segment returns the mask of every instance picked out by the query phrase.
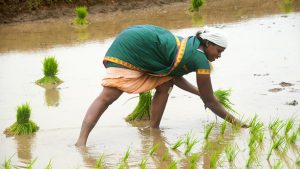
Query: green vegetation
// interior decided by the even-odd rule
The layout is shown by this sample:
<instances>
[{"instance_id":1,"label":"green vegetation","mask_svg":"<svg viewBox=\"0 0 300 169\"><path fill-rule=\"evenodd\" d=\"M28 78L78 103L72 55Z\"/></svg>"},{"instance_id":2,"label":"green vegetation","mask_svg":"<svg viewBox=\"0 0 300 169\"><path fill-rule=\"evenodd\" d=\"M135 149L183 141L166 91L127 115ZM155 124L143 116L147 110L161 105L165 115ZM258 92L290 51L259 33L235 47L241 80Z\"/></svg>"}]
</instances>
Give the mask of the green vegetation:
<instances>
[{"instance_id":1,"label":"green vegetation","mask_svg":"<svg viewBox=\"0 0 300 169\"><path fill-rule=\"evenodd\" d=\"M225 119L221 124L220 130L220 134L223 135L224 135L227 124L227 122Z\"/></svg>"},{"instance_id":2,"label":"green vegetation","mask_svg":"<svg viewBox=\"0 0 300 169\"><path fill-rule=\"evenodd\" d=\"M217 99L224 108L228 111L232 112L237 113L233 108L232 106L234 105L229 99L230 94L231 96L231 90L224 90L220 89L216 91L215 90L214 94Z\"/></svg>"},{"instance_id":3,"label":"green vegetation","mask_svg":"<svg viewBox=\"0 0 300 169\"><path fill-rule=\"evenodd\" d=\"M62 80L57 77L58 71L58 63L54 56L49 56L45 58L44 57L43 64L43 69L44 77L36 81L36 85L37 84L41 86L46 87L49 85L52 85L57 86L63 82Z\"/></svg>"},{"instance_id":4,"label":"green vegetation","mask_svg":"<svg viewBox=\"0 0 300 169\"><path fill-rule=\"evenodd\" d=\"M31 109L28 103L22 105L17 107L17 116L16 114L17 121L10 126L9 128L5 129L4 133L8 136L17 135L26 135L31 134L37 131L40 128L34 122L30 120L31 110Z\"/></svg>"},{"instance_id":5,"label":"green vegetation","mask_svg":"<svg viewBox=\"0 0 300 169\"><path fill-rule=\"evenodd\" d=\"M171 161L171 162L168 167L168 169L177 169L177 161Z\"/></svg>"},{"instance_id":6,"label":"green vegetation","mask_svg":"<svg viewBox=\"0 0 300 169\"><path fill-rule=\"evenodd\" d=\"M190 169L196 169L197 165L198 164L196 164L200 157L200 154L195 154L197 153L191 155L189 160L190 164Z\"/></svg>"},{"instance_id":7,"label":"green vegetation","mask_svg":"<svg viewBox=\"0 0 300 169\"><path fill-rule=\"evenodd\" d=\"M210 162L210 168L216 168L217 166L218 159L219 155L219 153L215 152L211 155Z\"/></svg>"},{"instance_id":8,"label":"green vegetation","mask_svg":"<svg viewBox=\"0 0 300 169\"><path fill-rule=\"evenodd\" d=\"M166 161L168 159L169 155L169 150L167 148L163 154L162 159L162 161Z\"/></svg>"},{"instance_id":9,"label":"green vegetation","mask_svg":"<svg viewBox=\"0 0 300 169\"><path fill-rule=\"evenodd\" d=\"M300 155L296 160L296 163L299 167L300 165Z\"/></svg>"},{"instance_id":10,"label":"green vegetation","mask_svg":"<svg viewBox=\"0 0 300 169\"><path fill-rule=\"evenodd\" d=\"M146 169L147 159L145 158L143 158L140 163L140 165L139 163L140 169Z\"/></svg>"},{"instance_id":11,"label":"green vegetation","mask_svg":"<svg viewBox=\"0 0 300 169\"><path fill-rule=\"evenodd\" d=\"M283 121L278 119L275 120L269 124L269 128L271 131L271 137L274 138L277 136L280 131L284 126L285 125Z\"/></svg>"},{"instance_id":12,"label":"green vegetation","mask_svg":"<svg viewBox=\"0 0 300 169\"><path fill-rule=\"evenodd\" d=\"M46 169L52 169L52 164L51 159L45 168ZM98 169L98 168L97 167L97 169Z\"/></svg>"},{"instance_id":13,"label":"green vegetation","mask_svg":"<svg viewBox=\"0 0 300 169\"><path fill-rule=\"evenodd\" d=\"M211 132L215 125L215 123L211 123L205 126L205 128L204 139L207 140Z\"/></svg>"},{"instance_id":14,"label":"green vegetation","mask_svg":"<svg viewBox=\"0 0 300 169\"><path fill-rule=\"evenodd\" d=\"M298 136L297 132L293 132L290 136L286 136L287 141L290 143L295 144Z\"/></svg>"},{"instance_id":15,"label":"green vegetation","mask_svg":"<svg viewBox=\"0 0 300 169\"><path fill-rule=\"evenodd\" d=\"M33 168L33 164L36 162L37 158L35 158L35 159L30 161L30 162L26 167L26 169L32 169Z\"/></svg>"},{"instance_id":16,"label":"green vegetation","mask_svg":"<svg viewBox=\"0 0 300 169\"><path fill-rule=\"evenodd\" d=\"M203 6L205 2L205 0L191 0L191 8L190 6L189 11L193 12L198 11L199 11L199 8Z\"/></svg>"},{"instance_id":17,"label":"green vegetation","mask_svg":"<svg viewBox=\"0 0 300 169\"><path fill-rule=\"evenodd\" d=\"M177 141L171 148L174 150L181 146L184 142L185 141L181 138L178 140Z\"/></svg>"},{"instance_id":18,"label":"green vegetation","mask_svg":"<svg viewBox=\"0 0 300 169\"><path fill-rule=\"evenodd\" d=\"M186 145L186 149L184 153L186 155L188 155L194 146L195 145L199 142L194 138L190 136L192 135L188 134L187 133L186 139L186 143L185 141Z\"/></svg>"},{"instance_id":19,"label":"green vegetation","mask_svg":"<svg viewBox=\"0 0 300 169\"><path fill-rule=\"evenodd\" d=\"M285 128L284 133L286 136L292 128L293 128L294 124L295 123L293 119L291 118L292 119L287 120L285 124Z\"/></svg>"},{"instance_id":20,"label":"green vegetation","mask_svg":"<svg viewBox=\"0 0 300 169\"><path fill-rule=\"evenodd\" d=\"M148 92L140 93L139 96L139 100L137 105L131 114L128 115L125 119L126 121L141 120L149 120L150 118L150 108L152 100L152 96L151 91L146 91Z\"/></svg>"},{"instance_id":21,"label":"green vegetation","mask_svg":"<svg viewBox=\"0 0 300 169\"><path fill-rule=\"evenodd\" d=\"M274 166L273 169L281 169L282 168L282 164L280 160L277 160L277 162Z\"/></svg>"},{"instance_id":22,"label":"green vegetation","mask_svg":"<svg viewBox=\"0 0 300 169\"><path fill-rule=\"evenodd\" d=\"M122 159L123 163L127 163L128 157L129 159L130 152L130 148L128 148L123 158Z\"/></svg>"},{"instance_id":23,"label":"green vegetation","mask_svg":"<svg viewBox=\"0 0 300 169\"><path fill-rule=\"evenodd\" d=\"M88 12L87 7L83 6L78 6L80 7L76 7L75 11L77 16L78 17L74 19L74 22L79 25L84 25L88 24L88 20L87 22L86 17L88 14Z\"/></svg>"},{"instance_id":24,"label":"green vegetation","mask_svg":"<svg viewBox=\"0 0 300 169\"><path fill-rule=\"evenodd\" d=\"M230 163L234 161L234 160L237 155L236 146L228 145L225 147L226 158L227 156L227 158Z\"/></svg>"},{"instance_id":25,"label":"green vegetation","mask_svg":"<svg viewBox=\"0 0 300 169\"><path fill-rule=\"evenodd\" d=\"M98 159L97 159L95 168L98 169L100 169L104 168L104 154L101 154Z\"/></svg>"},{"instance_id":26,"label":"green vegetation","mask_svg":"<svg viewBox=\"0 0 300 169\"><path fill-rule=\"evenodd\" d=\"M278 151L281 146L285 141L285 137L281 137L276 140L274 142L272 146L269 151L267 158L267 160L269 160L272 152L275 148L276 151L277 149Z\"/></svg>"},{"instance_id":27,"label":"green vegetation","mask_svg":"<svg viewBox=\"0 0 300 169\"><path fill-rule=\"evenodd\" d=\"M150 156L154 156L152 155L157 151L160 146L160 144L156 143L151 149L149 153Z\"/></svg>"}]
</instances>

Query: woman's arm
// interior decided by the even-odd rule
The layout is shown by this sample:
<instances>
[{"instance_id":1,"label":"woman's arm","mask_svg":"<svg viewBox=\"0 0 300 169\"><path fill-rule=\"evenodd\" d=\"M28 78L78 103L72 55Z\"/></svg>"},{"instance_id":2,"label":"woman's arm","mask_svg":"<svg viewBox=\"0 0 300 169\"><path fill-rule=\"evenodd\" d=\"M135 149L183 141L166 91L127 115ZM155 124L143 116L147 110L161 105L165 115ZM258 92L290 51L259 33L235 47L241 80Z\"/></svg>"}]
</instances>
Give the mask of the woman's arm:
<instances>
[{"instance_id":1,"label":"woman's arm","mask_svg":"<svg viewBox=\"0 0 300 169\"><path fill-rule=\"evenodd\" d=\"M184 78L182 77L178 77L173 79L173 83L178 87L184 90L194 94L200 96L200 95L199 91L197 87L193 85Z\"/></svg>"},{"instance_id":2,"label":"woman's arm","mask_svg":"<svg viewBox=\"0 0 300 169\"><path fill-rule=\"evenodd\" d=\"M207 107L213 112L220 117L233 124L238 125L244 128L247 128L248 126L237 119L223 108L222 106L215 97L213 93L213 91L211 83L211 79L209 74L197 74L197 82L199 93L201 93L201 95L200 96L203 101L205 105L205 107Z\"/></svg>"}]
</instances>

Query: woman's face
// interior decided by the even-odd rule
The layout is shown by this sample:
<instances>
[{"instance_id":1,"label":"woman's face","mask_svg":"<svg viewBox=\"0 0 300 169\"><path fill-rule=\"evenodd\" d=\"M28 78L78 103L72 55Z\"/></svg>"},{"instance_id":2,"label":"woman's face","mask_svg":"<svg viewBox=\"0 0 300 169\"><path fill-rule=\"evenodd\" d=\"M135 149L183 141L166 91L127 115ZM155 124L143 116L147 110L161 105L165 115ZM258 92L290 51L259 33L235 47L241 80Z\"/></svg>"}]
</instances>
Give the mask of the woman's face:
<instances>
[{"instance_id":1,"label":"woman's face","mask_svg":"<svg viewBox=\"0 0 300 169\"><path fill-rule=\"evenodd\" d=\"M206 53L207 59L211 62L212 62L221 57L221 53L226 49L224 48L219 46L213 43L209 42L208 41L207 46L208 47L204 48L205 55Z\"/></svg>"}]
</instances>

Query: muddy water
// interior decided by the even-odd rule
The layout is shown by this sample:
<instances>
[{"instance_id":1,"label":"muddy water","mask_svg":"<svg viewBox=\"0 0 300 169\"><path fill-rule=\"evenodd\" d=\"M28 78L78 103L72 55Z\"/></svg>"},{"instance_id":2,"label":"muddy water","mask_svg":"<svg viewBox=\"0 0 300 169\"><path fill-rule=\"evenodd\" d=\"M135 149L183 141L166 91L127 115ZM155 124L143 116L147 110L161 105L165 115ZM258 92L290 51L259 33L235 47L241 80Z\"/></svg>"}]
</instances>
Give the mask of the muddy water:
<instances>
[{"instance_id":1,"label":"muddy water","mask_svg":"<svg viewBox=\"0 0 300 169\"><path fill-rule=\"evenodd\" d=\"M193 35L197 30L196 25L191 20L191 15L183 12L182 8L187 8L181 4L159 12L154 10L124 13L116 13L113 17L97 18L85 29L78 29L71 26L65 21L51 22L42 22L11 25L1 25L0 56L0 130L2 131L15 121L16 106L28 102L32 108L32 118L41 128L34 136L5 137L2 133L0 139L0 162L10 158L13 165L21 168L27 165L29 161L37 158L33 168L44 168L51 159L53 168L92 168L95 164L98 157L103 153L105 157L105 167L110 168L117 168L128 147L131 151L128 161L128 168L138 168L140 162L145 156L147 160L147 168L167 168L172 161L177 161L178 168L189 168L188 158L184 155L185 147L181 147L176 151L169 149L180 138L190 133L200 141L193 149L191 153L199 153L200 157L196 164L201 168L209 168L211 155L216 152L220 154L219 168L245 168L248 157L248 130L242 130L235 132L230 128L226 129L225 137L220 137L219 124L223 121L219 119L209 138L208 148L204 148L204 126L215 121L215 116L209 111L204 109L201 100L197 97L176 88L172 92L162 121L160 130L149 129L147 124L128 124L122 119L131 112L137 102L136 95L125 94L110 107L102 117L90 136L87 147L79 150L73 146L78 135L84 114L89 105L101 90L100 81L104 74L104 70L101 61L115 34L128 25L144 23L150 23L170 28L174 34L185 36ZM296 117L299 126L299 105L288 105L287 102L300 101L300 80L299 76L300 68L300 22L299 1L294 1L288 10L283 10L280 0L275 3L262 2L259 6L255 0L252 4L237 4L235 12L228 13L231 8L221 8L220 12L213 15L207 11L202 15L206 18L196 24L218 24L227 32L230 40L230 45L221 58L214 63L214 72L212 76L213 85L215 89L224 88L233 90L231 99L235 104L235 108L239 113L240 118L250 118L257 114L260 120L267 124L275 118L285 119ZM271 143L270 133L266 130L265 134L264 149L260 150L259 161L260 165L255 167L271 168L276 160L281 159L284 168L296 168L295 162L299 154L299 139L294 146L288 149L286 156L272 155L269 163L265 160ZM59 77L65 82L55 89L44 89L34 83L38 79L42 77L42 61L44 57L50 55L56 56L60 70ZM224 149L227 144L238 145L240 150L234 164L229 166L224 153ZM159 149L151 158L148 154L151 148L156 143L160 145ZM167 148L170 154L166 161L162 161L162 156ZM195 74L190 74L185 77L195 84ZM281 85L283 81L293 85ZM174 9L179 14L174 16ZM227 15L220 15L223 11Z\"/></svg>"}]
</instances>

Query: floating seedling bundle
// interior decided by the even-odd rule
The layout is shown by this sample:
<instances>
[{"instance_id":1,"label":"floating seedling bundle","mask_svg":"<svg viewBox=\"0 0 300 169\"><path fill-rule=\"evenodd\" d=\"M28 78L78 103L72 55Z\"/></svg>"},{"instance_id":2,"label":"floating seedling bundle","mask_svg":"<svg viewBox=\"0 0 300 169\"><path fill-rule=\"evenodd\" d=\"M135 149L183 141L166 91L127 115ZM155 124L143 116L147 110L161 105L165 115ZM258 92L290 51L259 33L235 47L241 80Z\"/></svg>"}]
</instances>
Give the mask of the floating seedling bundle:
<instances>
[{"instance_id":1,"label":"floating seedling bundle","mask_svg":"<svg viewBox=\"0 0 300 169\"><path fill-rule=\"evenodd\" d=\"M139 100L137 105L131 114L128 115L125 119L126 121L143 120L150 120L150 108L152 100L152 95L151 91L146 91L148 92L140 93L139 96ZM229 99L231 92L231 90L224 90L220 89L216 91L215 90L214 94L217 99L226 110L234 112L236 113L236 111L232 108L233 104Z\"/></svg>"},{"instance_id":2,"label":"floating seedling bundle","mask_svg":"<svg viewBox=\"0 0 300 169\"><path fill-rule=\"evenodd\" d=\"M34 122L30 120L31 110L31 109L28 103L22 105L17 107L17 116L16 114L17 121L9 127L10 128L5 129L4 134L6 134L8 136L17 135L21 135L30 134L35 132L40 128Z\"/></svg>"},{"instance_id":3,"label":"floating seedling bundle","mask_svg":"<svg viewBox=\"0 0 300 169\"><path fill-rule=\"evenodd\" d=\"M57 77L58 71L58 63L54 56L48 56L50 57L46 57L43 61L43 69L44 77L36 81L36 85L37 84L43 87L49 88L54 88L63 82L62 80Z\"/></svg>"}]
</instances>

